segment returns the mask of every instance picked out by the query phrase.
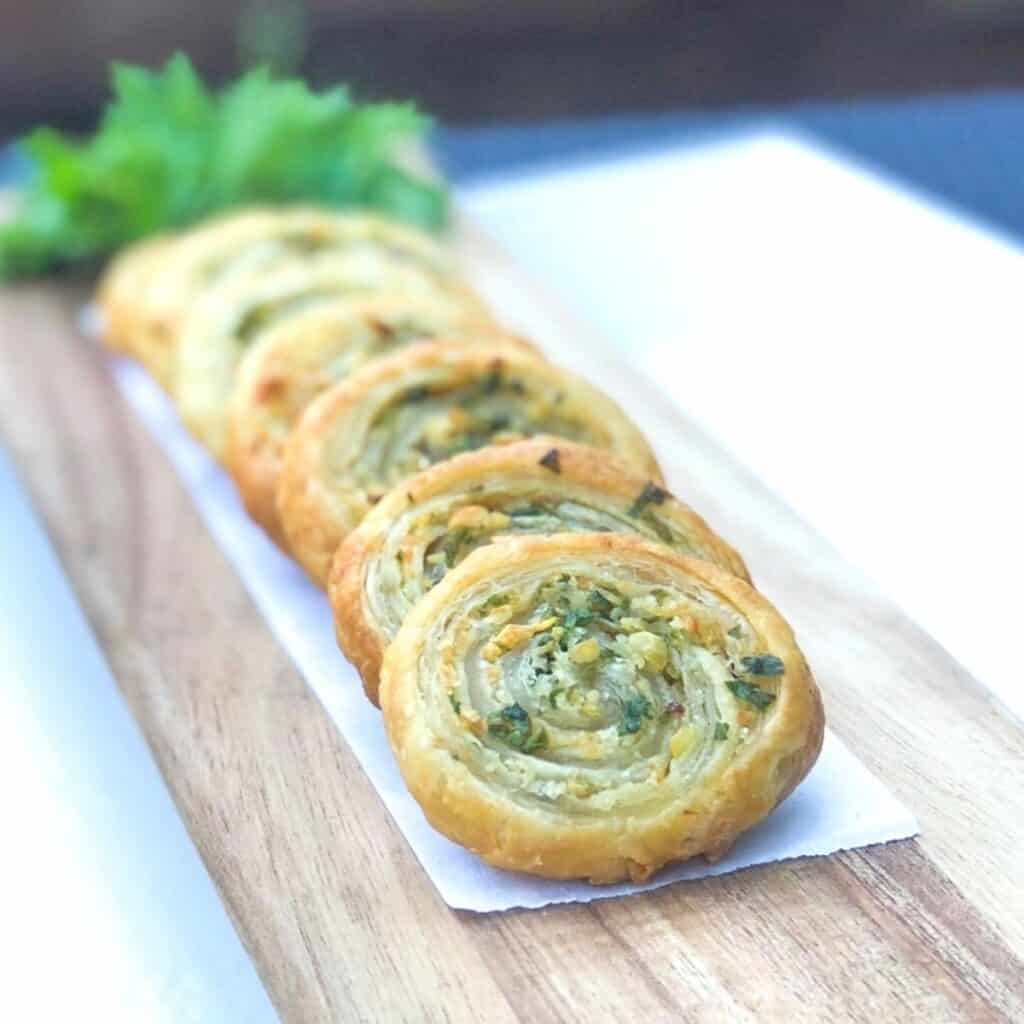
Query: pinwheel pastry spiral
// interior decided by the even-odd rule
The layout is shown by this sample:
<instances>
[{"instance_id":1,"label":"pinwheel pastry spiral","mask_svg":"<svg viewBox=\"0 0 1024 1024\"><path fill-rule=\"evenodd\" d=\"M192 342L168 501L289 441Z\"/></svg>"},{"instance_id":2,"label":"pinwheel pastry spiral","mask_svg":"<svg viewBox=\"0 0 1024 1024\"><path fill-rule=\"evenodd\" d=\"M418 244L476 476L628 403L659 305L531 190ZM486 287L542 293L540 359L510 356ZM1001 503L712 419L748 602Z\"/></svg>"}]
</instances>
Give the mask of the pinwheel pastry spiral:
<instances>
[{"instance_id":1,"label":"pinwheel pastry spiral","mask_svg":"<svg viewBox=\"0 0 1024 1024\"><path fill-rule=\"evenodd\" d=\"M334 557L328 589L340 648L359 671L368 697L377 704L379 668L383 651L416 601L470 553L497 537L568 532L616 532L636 534L664 543L679 552L712 561L735 575L749 580L742 558L690 508L604 451L569 442L538 439L485 448L454 457L425 470L390 491L343 542Z\"/></svg>"},{"instance_id":2,"label":"pinwheel pastry spiral","mask_svg":"<svg viewBox=\"0 0 1024 1024\"><path fill-rule=\"evenodd\" d=\"M644 436L610 399L574 375L556 367L525 346L499 341L492 345L443 340L412 345L387 358L374 361L325 392L308 407L287 441L277 492L278 511L289 549L314 579L325 584L331 560L340 542L391 488L414 473L461 452L540 435L578 441L616 453L642 474L660 481L660 471Z\"/></svg>"},{"instance_id":3,"label":"pinwheel pastry spiral","mask_svg":"<svg viewBox=\"0 0 1024 1024\"><path fill-rule=\"evenodd\" d=\"M249 514L279 543L283 542L276 510L275 491L285 441L299 415L314 397L367 361L389 353L414 341L444 335L471 340L478 336L494 340L495 325L465 303L444 295L383 292L333 300L301 311L263 333L242 359L229 405L225 462L237 485Z\"/></svg>"},{"instance_id":4,"label":"pinwheel pastry spiral","mask_svg":"<svg viewBox=\"0 0 1024 1024\"><path fill-rule=\"evenodd\" d=\"M556 878L586 878L596 883L645 879L665 864L699 855L720 858L740 834L766 816L806 775L819 753L824 725L820 695L789 627L762 595L723 569L639 537L619 534L564 534L503 539L474 552L416 604L384 655L380 693L387 733L406 784L433 826L495 866Z\"/></svg>"},{"instance_id":5,"label":"pinwheel pastry spiral","mask_svg":"<svg viewBox=\"0 0 1024 1024\"><path fill-rule=\"evenodd\" d=\"M173 244L171 236L155 236L135 243L121 250L103 274L96 297L96 303L103 316L103 339L109 348L131 355L135 350L135 341L141 330L139 315L139 296L143 293Z\"/></svg>"},{"instance_id":6,"label":"pinwheel pastry spiral","mask_svg":"<svg viewBox=\"0 0 1024 1024\"><path fill-rule=\"evenodd\" d=\"M299 261L285 261L267 269L240 276L208 289L182 325L176 347L176 360L173 392L182 419L195 436L218 458L223 455L230 398L243 354L264 332L303 311L341 296L364 294L379 290L426 296L447 295L478 314L482 307L469 290L454 279L440 279L371 246L353 250L319 255Z\"/></svg>"},{"instance_id":7,"label":"pinwheel pastry spiral","mask_svg":"<svg viewBox=\"0 0 1024 1024\"><path fill-rule=\"evenodd\" d=\"M453 278L455 271L448 249L425 234L393 220L373 214L331 211L310 206L288 206L277 208L249 208L216 217L176 237L161 256L140 292L135 296L132 317L131 352L170 390L173 381L175 344L183 321L204 291L217 283L286 261L320 257L332 253L370 251L416 267L437 277Z\"/></svg>"}]
</instances>

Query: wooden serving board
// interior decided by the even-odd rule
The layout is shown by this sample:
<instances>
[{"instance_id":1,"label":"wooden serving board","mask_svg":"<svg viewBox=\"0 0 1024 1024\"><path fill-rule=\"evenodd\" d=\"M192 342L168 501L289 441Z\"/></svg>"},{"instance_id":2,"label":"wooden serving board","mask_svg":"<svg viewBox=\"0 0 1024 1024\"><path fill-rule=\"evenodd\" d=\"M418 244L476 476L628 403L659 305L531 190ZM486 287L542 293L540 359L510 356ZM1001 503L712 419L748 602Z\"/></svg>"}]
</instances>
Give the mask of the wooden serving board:
<instances>
[{"instance_id":1,"label":"wooden serving board","mask_svg":"<svg viewBox=\"0 0 1024 1024\"><path fill-rule=\"evenodd\" d=\"M919 817L923 835L917 840L749 869L628 898L484 916L452 911L443 904L330 721L272 637L153 439L119 397L98 347L78 335L74 316L87 291L77 286L34 283L0 290L0 437L10 448L116 675L215 882L284 1021L715 1021L1021 1021L1024 1006L1024 728L993 697L758 481L700 432L599 337L567 315L484 237L464 224L459 243L473 274L515 325L529 329L549 354L617 397L650 434L674 489L742 550L761 586L791 620L820 683L832 728ZM1016 609L993 609L993 629L1002 643ZM940 567L946 552L936 552L936 586L947 585Z\"/></svg>"}]
</instances>

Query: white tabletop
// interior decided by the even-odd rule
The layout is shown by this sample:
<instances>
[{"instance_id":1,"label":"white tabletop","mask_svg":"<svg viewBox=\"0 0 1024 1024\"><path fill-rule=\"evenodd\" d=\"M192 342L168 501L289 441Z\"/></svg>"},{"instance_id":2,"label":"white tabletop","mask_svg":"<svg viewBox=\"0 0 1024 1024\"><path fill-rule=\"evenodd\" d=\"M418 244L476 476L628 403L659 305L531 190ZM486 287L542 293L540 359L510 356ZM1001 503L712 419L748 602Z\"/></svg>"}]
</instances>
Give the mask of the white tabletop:
<instances>
[{"instance_id":1,"label":"white tabletop","mask_svg":"<svg viewBox=\"0 0 1024 1024\"><path fill-rule=\"evenodd\" d=\"M484 184L464 191L461 201L528 267L616 342L684 408L856 563L1019 715L1024 715L1024 684L992 637L1004 635L1020 604L1017 580L1024 576L1024 492L1021 450L1024 432L1018 299L1024 279L1024 254L1017 247L881 178L791 136L769 133Z\"/></svg>"}]
</instances>

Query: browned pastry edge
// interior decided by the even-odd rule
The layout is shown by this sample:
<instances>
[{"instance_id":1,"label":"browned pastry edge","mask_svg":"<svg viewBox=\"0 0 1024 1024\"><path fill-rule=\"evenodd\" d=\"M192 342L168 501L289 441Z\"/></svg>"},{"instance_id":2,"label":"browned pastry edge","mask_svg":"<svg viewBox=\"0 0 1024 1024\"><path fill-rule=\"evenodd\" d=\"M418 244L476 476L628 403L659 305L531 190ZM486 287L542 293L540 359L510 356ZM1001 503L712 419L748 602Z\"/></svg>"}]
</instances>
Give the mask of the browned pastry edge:
<instances>
[{"instance_id":1,"label":"browned pastry edge","mask_svg":"<svg viewBox=\"0 0 1024 1024\"><path fill-rule=\"evenodd\" d=\"M387 638L373 620L365 601L365 573L370 560L378 553L394 520L411 506L438 495L467 479L516 474L520 480L531 476L556 490L560 482L588 487L625 507L634 502L651 481L637 475L634 469L607 452L555 438L545 438L489 447L462 454L423 470L388 493L339 547L333 560L328 586L339 647L359 672L367 697L377 705L380 666ZM681 534L697 540L722 567L749 582L748 570L740 555L710 528L694 510L667 492L656 510L661 519L678 527ZM552 450L557 452L559 471L557 475L539 464Z\"/></svg>"},{"instance_id":2,"label":"browned pastry edge","mask_svg":"<svg viewBox=\"0 0 1024 1024\"><path fill-rule=\"evenodd\" d=\"M460 367L469 376L503 365L519 375L528 372L552 384L556 382L596 421L610 433L609 449L660 483L663 477L654 455L642 433L610 398L574 374L557 367L522 344L510 345L505 339L492 347L455 340L439 340L412 345L389 357L371 362L312 401L292 432L286 445L276 496L278 512L289 550L317 583L326 585L331 560L339 544L354 525L338 494L320 476L323 451L336 432L338 423L353 415L360 405L378 390L434 367Z\"/></svg>"},{"instance_id":3,"label":"browned pastry edge","mask_svg":"<svg viewBox=\"0 0 1024 1024\"><path fill-rule=\"evenodd\" d=\"M689 558L635 536L598 533L507 538L475 551L417 603L385 654L381 676L381 703L388 737L407 786L434 828L496 867L554 878L585 878L595 883L646 879L665 864L703 854L709 860L719 859L741 834L769 814L808 774L821 749L825 718L819 692L788 624L765 598L744 581L707 562ZM420 676L430 658L458 659L458 651L434 634L438 620L452 616L461 594L489 583L500 589L504 574L534 566L575 564L573 558L589 564L627 565L651 580L698 583L728 603L749 623L763 649L781 656L786 669L777 679L777 697L750 746L735 747L732 761L669 809L650 816L630 810L578 819L522 804L489 777L484 781L449 751L447 721L460 718L459 711L426 709L426 696L447 703L437 680Z\"/></svg>"}]
</instances>

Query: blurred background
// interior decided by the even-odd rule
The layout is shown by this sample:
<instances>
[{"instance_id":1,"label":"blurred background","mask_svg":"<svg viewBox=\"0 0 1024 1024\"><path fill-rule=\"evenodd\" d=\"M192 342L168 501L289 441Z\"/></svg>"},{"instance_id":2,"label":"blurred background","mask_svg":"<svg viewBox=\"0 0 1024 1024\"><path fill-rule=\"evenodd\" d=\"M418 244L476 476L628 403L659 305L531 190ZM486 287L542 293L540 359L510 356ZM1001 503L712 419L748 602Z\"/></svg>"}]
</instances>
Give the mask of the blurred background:
<instances>
[{"instance_id":1,"label":"blurred background","mask_svg":"<svg viewBox=\"0 0 1024 1024\"><path fill-rule=\"evenodd\" d=\"M909 95L1017 85L1024 82L1024 0L774 0L520 0L509 4L476 0L46 0L0 0L0 135L10 137L42 119L67 128L90 125L107 92L107 65L112 58L155 65L179 48L189 53L204 75L222 81L253 60L268 59L284 70L299 70L317 84L350 80L364 98L411 96L449 125L788 103L800 100Z\"/></svg>"}]
</instances>

